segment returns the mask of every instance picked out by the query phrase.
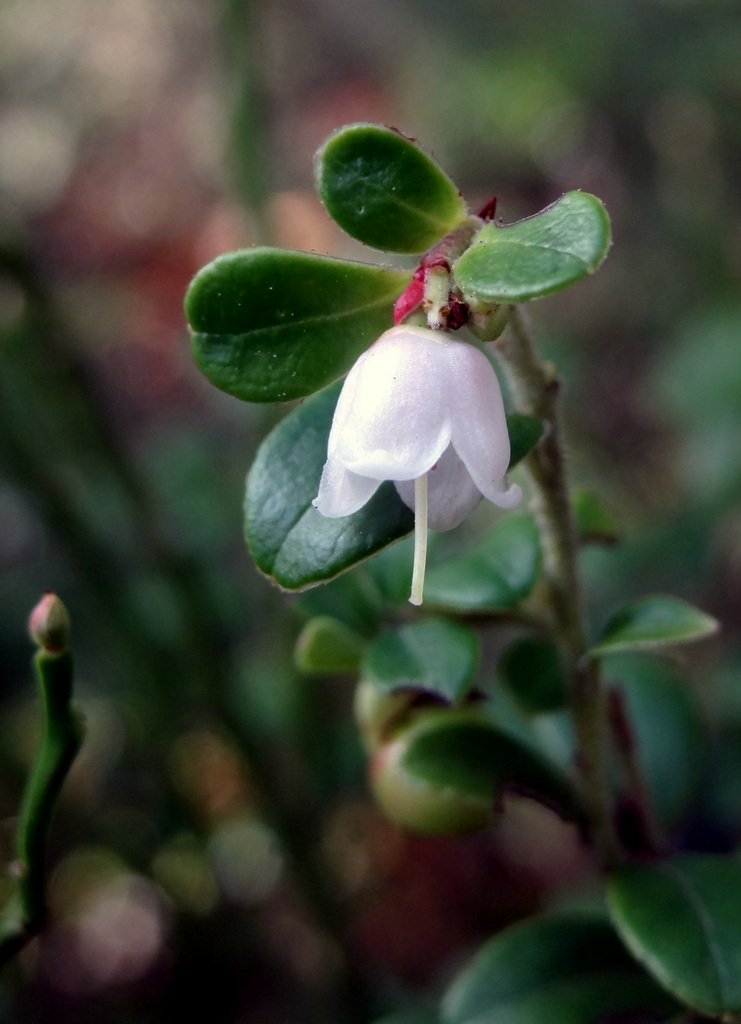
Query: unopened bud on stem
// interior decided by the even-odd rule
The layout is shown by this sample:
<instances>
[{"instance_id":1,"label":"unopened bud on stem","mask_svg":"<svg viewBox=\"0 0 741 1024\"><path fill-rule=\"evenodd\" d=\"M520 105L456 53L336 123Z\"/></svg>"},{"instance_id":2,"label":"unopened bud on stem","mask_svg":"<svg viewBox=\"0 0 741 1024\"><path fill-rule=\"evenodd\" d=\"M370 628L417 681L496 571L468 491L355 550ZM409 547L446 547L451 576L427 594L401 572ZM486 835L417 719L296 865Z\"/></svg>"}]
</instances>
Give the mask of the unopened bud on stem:
<instances>
[{"instance_id":1,"label":"unopened bud on stem","mask_svg":"<svg viewBox=\"0 0 741 1024\"><path fill-rule=\"evenodd\" d=\"M57 595L51 592L47 592L33 609L29 618L29 632L34 642L46 652L59 654L68 647L71 628L70 617L64 604Z\"/></svg>"}]
</instances>

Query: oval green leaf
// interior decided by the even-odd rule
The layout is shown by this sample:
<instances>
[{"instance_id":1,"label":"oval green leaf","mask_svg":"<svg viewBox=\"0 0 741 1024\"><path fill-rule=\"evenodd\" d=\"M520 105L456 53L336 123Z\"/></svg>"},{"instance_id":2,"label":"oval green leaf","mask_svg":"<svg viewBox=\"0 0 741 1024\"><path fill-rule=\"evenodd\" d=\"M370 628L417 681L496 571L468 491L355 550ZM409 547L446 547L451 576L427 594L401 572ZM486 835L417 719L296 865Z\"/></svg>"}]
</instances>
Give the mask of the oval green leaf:
<instances>
[{"instance_id":1,"label":"oval green leaf","mask_svg":"<svg viewBox=\"0 0 741 1024\"><path fill-rule=\"evenodd\" d=\"M710 635L718 629L719 624L715 619L679 598L659 595L639 599L628 604L609 620L598 643L589 652L595 656L613 652L657 649L698 640Z\"/></svg>"},{"instance_id":2,"label":"oval green leaf","mask_svg":"<svg viewBox=\"0 0 741 1024\"><path fill-rule=\"evenodd\" d=\"M287 401L309 395L346 373L361 353L384 331L391 327L393 302L410 281L410 272L340 260L314 254L267 248L256 248L223 255L202 269L192 281L185 299L186 316L192 333L191 344L195 363L215 386L240 399L256 402Z\"/></svg>"},{"instance_id":3,"label":"oval green leaf","mask_svg":"<svg viewBox=\"0 0 741 1024\"><path fill-rule=\"evenodd\" d=\"M383 484L367 504L350 517L326 518L313 507L327 451L327 441L335 406L341 387L339 382L307 401L284 418L263 442L247 479L245 502L245 532L248 546L259 569L286 590L298 590L331 579L413 530L414 514L403 504L392 484Z\"/></svg>"},{"instance_id":4,"label":"oval green leaf","mask_svg":"<svg viewBox=\"0 0 741 1024\"><path fill-rule=\"evenodd\" d=\"M529 716L561 710L567 703L567 684L562 657L556 645L541 637L529 635L515 640L503 653L498 666L502 681L512 694L519 708Z\"/></svg>"},{"instance_id":5,"label":"oval green leaf","mask_svg":"<svg viewBox=\"0 0 741 1024\"><path fill-rule=\"evenodd\" d=\"M571 784L561 770L520 741L498 729L484 717L473 713L468 717L441 712L427 712L413 728L402 762L403 768L411 774L433 785L475 800L490 800L493 804L511 791L546 803L566 818L578 818L579 814Z\"/></svg>"},{"instance_id":6,"label":"oval green leaf","mask_svg":"<svg viewBox=\"0 0 741 1024\"><path fill-rule=\"evenodd\" d=\"M601 201L588 193L568 192L559 200L536 215L512 224L500 226L492 222L482 228L475 243L458 259L454 269L455 279L463 294L496 302L522 302L560 290L594 272L607 254L611 238L609 218Z\"/></svg>"},{"instance_id":7,"label":"oval green leaf","mask_svg":"<svg viewBox=\"0 0 741 1024\"><path fill-rule=\"evenodd\" d=\"M382 634L367 651L362 668L362 676L384 694L403 688L416 688L431 692L449 702L456 702L468 692L479 657L479 640L473 630L459 623L441 619L426 619Z\"/></svg>"},{"instance_id":8,"label":"oval green leaf","mask_svg":"<svg viewBox=\"0 0 741 1024\"><path fill-rule=\"evenodd\" d=\"M654 1020L666 1019L679 1008L630 958L605 920L595 915L573 914L535 919L508 929L488 942L455 981L444 998L442 1006L443 1024L575 1024L588 1024L607 1019Z\"/></svg>"},{"instance_id":9,"label":"oval green leaf","mask_svg":"<svg viewBox=\"0 0 741 1024\"><path fill-rule=\"evenodd\" d=\"M435 162L412 141L391 128L371 123L358 123L341 128L327 139L316 155L316 184L321 199L330 215L347 234L367 245L388 252L421 253L456 226L467 215L465 205L456 187Z\"/></svg>"},{"instance_id":10,"label":"oval green leaf","mask_svg":"<svg viewBox=\"0 0 741 1024\"><path fill-rule=\"evenodd\" d=\"M296 642L294 657L296 664L302 671L326 674L358 671L367 642L357 633L342 622L328 616L320 616L310 620L303 628Z\"/></svg>"},{"instance_id":11,"label":"oval green leaf","mask_svg":"<svg viewBox=\"0 0 741 1024\"><path fill-rule=\"evenodd\" d=\"M537 528L532 517L525 515L512 515L493 527L470 551L428 569L425 585L425 602L470 611L491 611L511 609L529 594L540 570L541 556Z\"/></svg>"},{"instance_id":12,"label":"oval green leaf","mask_svg":"<svg viewBox=\"0 0 741 1024\"><path fill-rule=\"evenodd\" d=\"M634 865L618 870L608 886L608 899L613 920L622 938L633 954L659 982L686 1004L712 1018L741 1013L741 863L737 859L706 855L685 855L667 862L645 865Z\"/></svg>"}]
</instances>

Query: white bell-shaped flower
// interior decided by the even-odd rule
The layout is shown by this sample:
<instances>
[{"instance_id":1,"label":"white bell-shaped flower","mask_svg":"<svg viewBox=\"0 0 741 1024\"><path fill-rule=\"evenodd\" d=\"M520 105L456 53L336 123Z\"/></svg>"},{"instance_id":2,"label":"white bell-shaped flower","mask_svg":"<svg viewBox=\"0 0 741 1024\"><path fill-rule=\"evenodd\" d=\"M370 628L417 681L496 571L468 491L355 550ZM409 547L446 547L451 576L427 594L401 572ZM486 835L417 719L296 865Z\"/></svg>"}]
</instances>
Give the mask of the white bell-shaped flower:
<instances>
[{"instance_id":1,"label":"white bell-shaped flower","mask_svg":"<svg viewBox=\"0 0 741 1024\"><path fill-rule=\"evenodd\" d=\"M423 570L422 531L451 529L469 515L483 497L506 509L518 503L522 493L517 485L508 486L505 477L511 454L499 381L490 363L479 350L445 332L403 325L387 331L359 358L346 378L336 409L328 441L328 454L314 506L326 517L348 516L364 505L384 480L393 480L403 501L416 512L417 544L414 568ZM421 602L421 582L414 593L411 600Z\"/></svg>"}]
</instances>

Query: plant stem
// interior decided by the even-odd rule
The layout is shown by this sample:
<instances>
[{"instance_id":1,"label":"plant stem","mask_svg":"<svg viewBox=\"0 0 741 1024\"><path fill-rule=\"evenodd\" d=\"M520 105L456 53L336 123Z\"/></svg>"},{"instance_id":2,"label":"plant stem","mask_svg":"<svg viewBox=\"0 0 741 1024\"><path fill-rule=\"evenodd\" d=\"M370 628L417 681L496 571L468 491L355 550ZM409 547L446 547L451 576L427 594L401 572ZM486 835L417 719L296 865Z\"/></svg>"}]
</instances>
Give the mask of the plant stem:
<instances>
[{"instance_id":1,"label":"plant stem","mask_svg":"<svg viewBox=\"0 0 741 1024\"><path fill-rule=\"evenodd\" d=\"M581 601L581 589L577 561L578 544L568 488L559 401L560 385L553 366L539 360L529 325L522 310L514 305L510 310L510 327L496 344L515 400L521 412L545 421L547 433L525 461L534 485L532 506L541 537L546 596L555 631L568 659L571 712L576 736L576 758L586 812L595 844L605 865L612 866L623 859L614 823L612 797L606 772L605 751L607 734L605 709L598 662L588 657Z\"/></svg>"},{"instance_id":2,"label":"plant stem","mask_svg":"<svg viewBox=\"0 0 741 1024\"><path fill-rule=\"evenodd\" d=\"M16 954L40 930L45 914L46 849L50 823L61 788L82 741L82 722L72 706L73 663L71 653L66 650L56 654L41 649L33 660L43 702L43 725L41 742L25 788L16 834L18 874L14 891L0 918L0 966Z\"/></svg>"}]
</instances>

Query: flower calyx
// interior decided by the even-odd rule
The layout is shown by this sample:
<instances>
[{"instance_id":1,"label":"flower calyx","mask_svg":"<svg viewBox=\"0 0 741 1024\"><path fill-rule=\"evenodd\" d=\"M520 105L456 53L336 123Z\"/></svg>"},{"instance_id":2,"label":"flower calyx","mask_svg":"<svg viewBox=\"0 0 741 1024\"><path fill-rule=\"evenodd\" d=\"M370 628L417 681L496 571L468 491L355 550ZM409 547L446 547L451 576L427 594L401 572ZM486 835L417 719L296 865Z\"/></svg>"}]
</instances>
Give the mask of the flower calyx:
<instances>
[{"instance_id":1,"label":"flower calyx","mask_svg":"<svg viewBox=\"0 0 741 1024\"><path fill-rule=\"evenodd\" d=\"M469 307L454 287L452 279L452 266L456 259L468 248L484 222L480 217L469 217L439 241L423 255L410 283L395 302L393 314L395 325L399 325L419 309L426 315L427 325L430 329L454 331L468 323L470 314Z\"/></svg>"}]
</instances>

